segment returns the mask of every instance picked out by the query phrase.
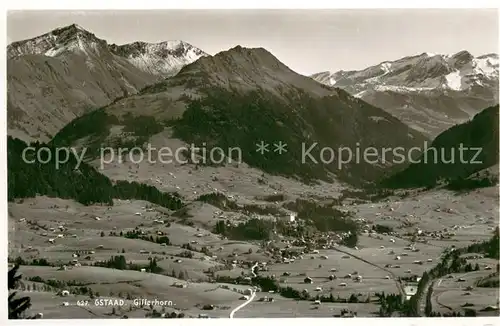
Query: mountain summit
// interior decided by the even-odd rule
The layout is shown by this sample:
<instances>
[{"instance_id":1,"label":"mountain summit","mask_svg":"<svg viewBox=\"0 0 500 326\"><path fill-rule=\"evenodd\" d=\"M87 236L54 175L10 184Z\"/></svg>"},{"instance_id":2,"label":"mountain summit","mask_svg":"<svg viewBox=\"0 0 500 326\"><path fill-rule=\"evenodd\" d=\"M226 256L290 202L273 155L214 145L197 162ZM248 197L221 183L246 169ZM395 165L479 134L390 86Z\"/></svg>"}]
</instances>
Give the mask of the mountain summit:
<instances>
[{"instance_id":1,"label":"mountain summit","mask_svg":"<svg viewBox=\"0 0 500 326\"><path fill-rule=\"evenodd\" d=\"M358 71L323 72L310 76L314 79L327 85L343 88L354 96L361 98L372 104L383 108L416 129L432 137L436 135L455 124L463 122L471 118L482 109L498 103L498 89L499 63L497 54L489 54L477 57L472 56L469 52L464 50L452 55L444 55L428 53L406 57L393 61L386 61L374 66Z\"/></svg>"},{"instance_id":2,"label":"mountain summit","mask_svg":"<svg viewBox=\"0 0 500 326\"><path fill-rule=\"evenodd\" d=\"M72 24L30 39L11 43L7 48L8 66L7 70L8 90L8 126L9 134L27 141L36 140L47 141L65 125L75 118L94 109L108 104L120 97L136 93L141 89L162 79L175 74L184 66L208 54L184 41L167 41L155 44L139 42L119 46L114 44L110 45L104 40L78 25Z\"/></svg>"},{"instance_id":3,"label":"mountain summit","mask_svg":"<svg viewBox=\"0 0 500 326\"><path fill-rule=\"evenodd\" d=\"M345 91L324 85L294 72L264 48L246 48L238 46L210 57L204 57L186 66L176 75L146 88L136 95L121 99L102 109L80 117L64 128L53 138L52 143L56 146L84 145L88 148L93 148L126 143L126 147L144 145L152 139L163 139L173 137L186 143L206 148L240 148L244 162L265 172L308 180L330 180L337 177L347 182L360 183L379 178L396 165L390 163L390 152L385 161L374 164L354 159L339 168L340 155L325 156L325 148L334 151L344 146L354 150L370 147L381 148L406 148L420 146L426 138L386 112L350 95ZM256 152L256 144L261 141L271 144L280 142L286 144L286 151L280 154L275 151L266 156ZM302 157L303 146L310 149L311 156Z\"/></svg>"},{"instance_id":4,"label":"mountain summit","mask_svg":"<svg viewBox=\"0 0 500 326\"><path fill-rule=\"evenodd\" d=\"M176 78L199 84L208 83L226 88L229 87L247 90L259 88L268 90L275 93L290 90L292 86L307 90L313 94L322 96L332 94L333 88L318 83L298 74L292 70L264 48L248 48L237 46L228 50L220 52L213 56L204 57L182 68Z\"/></svg>"},{"instance_id":5,"label":"mountain summit","mask_svg":"<svg viewBox=\"0 0 500 326\"><path fill-rule=\"evenodd\" d=\"M31 39L14 42L8 45L7 50L7 56L9 59L18 56L31 54L36 55L42 55L50 57L55 57L69 51L78 51L85 52L90 49L97 50L99 46L106 47L106 43L104 40L98 39L95 35L76 24L73 24L65 27L58 28L52 31Z\"/></svg>"},{"instance_id":6,"label":"mountain summit","mask_svg":"<svg viewBox=\"0 0 500 326\"><path fill-rule=\"evenodd\" d=\"M73 24L52 31L37 37L27 40L15 42L9 45L7 50L8 58L16 57L21 55L32 54L56 57L69 53L78 53L88 55L92 54L96 55L108 52L124 58L134 66L144 72L165 77L177 73L181 67L198 59L208 54L190 44L180 40L166 41L158 43L134 42L129 44L119 45L113 44L109 45L106 41L98 38L92 33L77 24Z\"/></svg>"}]
</instances>

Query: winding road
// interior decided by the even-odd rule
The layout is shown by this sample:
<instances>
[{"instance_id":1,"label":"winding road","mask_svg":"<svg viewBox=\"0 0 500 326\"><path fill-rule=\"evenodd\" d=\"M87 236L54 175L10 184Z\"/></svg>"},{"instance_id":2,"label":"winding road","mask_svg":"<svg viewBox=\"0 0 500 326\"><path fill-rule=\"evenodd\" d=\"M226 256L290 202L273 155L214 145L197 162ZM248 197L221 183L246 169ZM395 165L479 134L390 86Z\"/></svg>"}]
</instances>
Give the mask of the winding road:
<instances>
[{"instance_id":1,"label":"winding road","mask_svg":"<svg viewBox=\"0 0 500 326\"><path fill-rule=\"evenodd\" d=\"M229 317L230 319L234 318L234 314L242 308L249 304L255 299L256 295L256 291L254 290L248 300L231 311ZM254 270L258 265L257 263L250 268L252 269L250 269L253 276L254 277L256 277L257 276Z\"/></svg>"},{"instance_id":2,"label":"winding road","mask_svg":"<svg viewBox=\"0 0 500 326\"><path fill-rule=\"evenodd\" d=\"M256 292L254 291L252 291L252 294L248 300L231 311L229 318L234 318L234 314L239 310L247 305L253 301L256 295Z\"/></svg>"}]
</instances>

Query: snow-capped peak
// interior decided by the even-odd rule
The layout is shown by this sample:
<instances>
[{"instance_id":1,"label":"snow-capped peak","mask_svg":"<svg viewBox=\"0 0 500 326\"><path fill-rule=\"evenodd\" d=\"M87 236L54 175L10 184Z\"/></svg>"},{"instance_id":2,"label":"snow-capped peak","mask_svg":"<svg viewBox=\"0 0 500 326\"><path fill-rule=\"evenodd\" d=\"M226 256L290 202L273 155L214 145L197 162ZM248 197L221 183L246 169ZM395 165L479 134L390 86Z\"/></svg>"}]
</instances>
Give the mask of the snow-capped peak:
<instances>
[{"instance_id":1,"label":"snow-capped peak","mask_svg":"<svg viewBox=\"0 0 500 326\"><path fill-rule=\"evenodd\" d=\"M191 63L208 54L188 43L180 40L172 40L155 43L136 42L119 46L117 45L110 45L110 49L114 54L119 55L125 58L132 64L142 70L147 71L153 74L164 75L169 75L177 72L185 65Z\"/></svg>"},{"instance_id":2,"label":"snow-capped peak","mask_svg":"<svg viewBox=\"0 0 500 326\"><path fill-rule=\"evenodd\" d=\"M77 29L81 31L86 31L84 28L77 24L73 24L73 26Z\"/></svg>"},{"instance_id":3,"label":"snow-capped peak","mask_svg":"<svg viewBox=\"0 0 500 326\"><path fill-rule=\"evenodd\" d=\"M34 38L11 43L8 47L8 58L22 55L35 54L49 56L56 56L68 52L82 52L86 54L89 51L96 51L99 45L106 45L105 41L98 39L95 35L76 24L74 24L59 28L52 31Z\"/></svg>"},{"instance_id":4,"label":"snow-capped peak","mask_svg":"<svg viewBox=\"0 0 500 326\"><path fill-rule=\"evenodd\" d=\"M18 56L31 54L55 57L66 54L72 54L77 53L88 57L103 54L114 55L122 57L138 68L149 73L162 76L167 76L177 72L185 65L191 63L208 54L190 44L180 40L165 41L156 43L136 42L119 46L114 44L109 45L106 41L98 38L92 33L77 24L68 25L31 39L15 42L9 45L7 51L9 59Z\"/></svg>"},{"instance_id":5,"label":"snow-capped peak","mask_svg":"<svg viewBox=\"0 0 500 326\"><path fill-rule=\"evenodd\" d=\"M368 94L367 91L377 86L385 86L379 89L403 90L407 92L413 89L417 92L422 90L441 88L459 91L466 90L475 85L481 85L485 83L498 83L499 60L497 54L489 54L477 57L472 56L468 51L463 50L454 54L448 55L425 52L419 55L406 57L393 61L385 61L377 65L358 71L321 72L310 77L324 84L332 86L332 80L335 81L335 87L353 88L353 94Z\"/></svg>"}]
</instances>

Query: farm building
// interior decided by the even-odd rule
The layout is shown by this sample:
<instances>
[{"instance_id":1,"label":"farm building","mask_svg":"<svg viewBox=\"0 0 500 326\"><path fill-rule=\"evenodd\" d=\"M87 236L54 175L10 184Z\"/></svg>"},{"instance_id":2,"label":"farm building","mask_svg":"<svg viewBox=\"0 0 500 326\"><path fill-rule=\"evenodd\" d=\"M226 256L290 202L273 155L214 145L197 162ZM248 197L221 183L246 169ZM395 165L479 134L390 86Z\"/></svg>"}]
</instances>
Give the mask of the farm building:
<instances>
[{"instance_id":1,"label":"farm building","mask_svg":"<svg viewBox=\"0 0 500 326\"><path fill-rule=\"evenodd\" d=\"M69 291L67 290L63 290L58 294L61 296L68 296L69 295Z\"/></svg>"},{"instance_id":2,"label":"farm building","mask_svg":"<svg viewBox=\"0 0 500 326\"><path fill-rule=\"evenodd\" d=\"M404 287L404 291L406 295L406 299L409 300L415 293L416 295L417 287L418 289L418 284L410 284L410 283Z\"/></svg>"}]
</instances>

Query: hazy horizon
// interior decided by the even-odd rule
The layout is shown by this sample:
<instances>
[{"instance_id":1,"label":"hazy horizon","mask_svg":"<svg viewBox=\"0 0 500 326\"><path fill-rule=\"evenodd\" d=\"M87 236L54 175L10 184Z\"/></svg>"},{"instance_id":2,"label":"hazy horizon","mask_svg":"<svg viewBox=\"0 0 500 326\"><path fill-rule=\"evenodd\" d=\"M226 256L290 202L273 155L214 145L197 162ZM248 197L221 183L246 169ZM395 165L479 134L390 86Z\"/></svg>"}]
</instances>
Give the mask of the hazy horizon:
<instances>
[{"instance_id":1,"label":"hazy horizon","mask_svg":"<svg viewBox=\"0 0 500 326\"><path fill-rule=\"evenodd\" d=\"M36 37L60 27L76 23L109 43L123 44L138 41L155 43L170 40L183 40L212 55L239 45L246 47L264 47L292 69L304 75L325 71L358 70L380 63L426 52L432 53L451 54L465 49L475 56L491 53L498 53L498 11L493 9L382 9L330 10L182 10L116 11L10 11L7 17L7 43Z\"/></svg>"}]
</instances>

